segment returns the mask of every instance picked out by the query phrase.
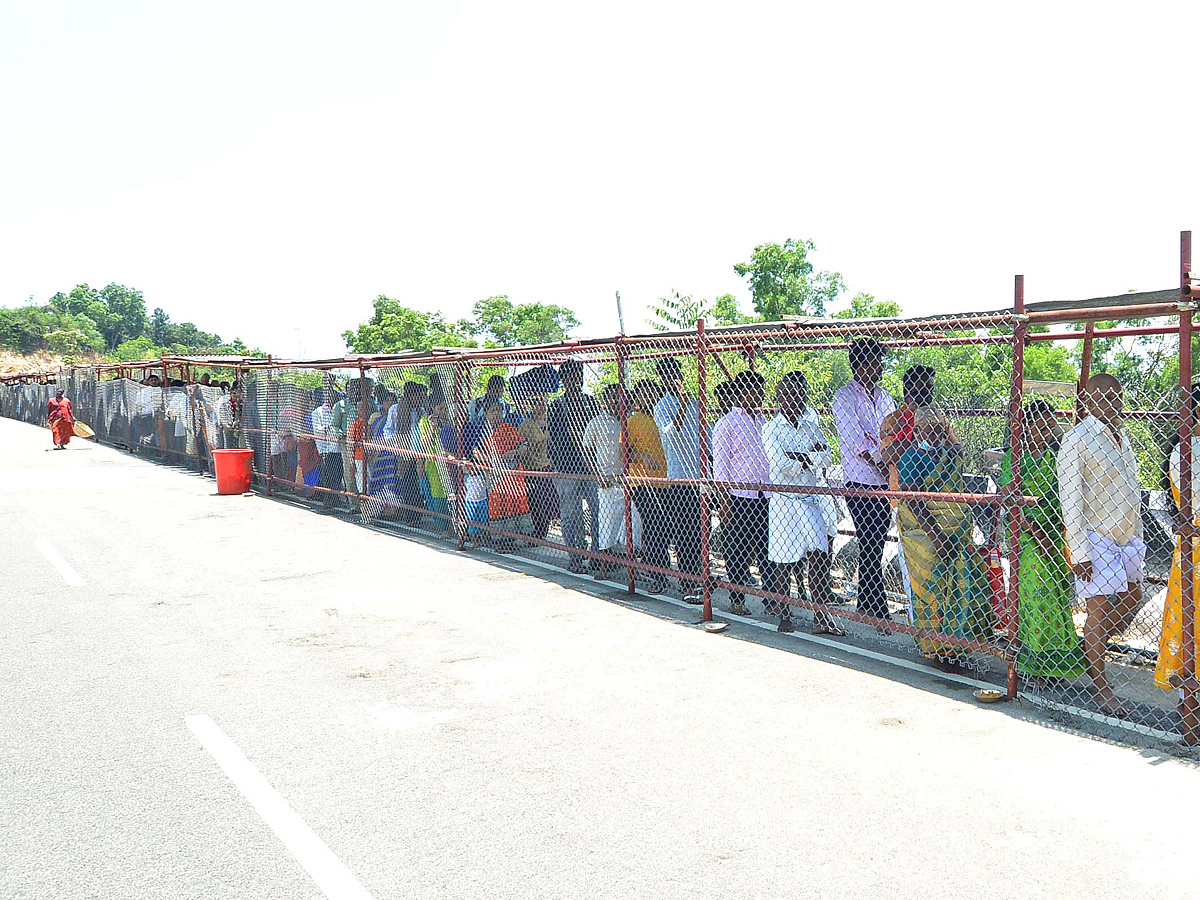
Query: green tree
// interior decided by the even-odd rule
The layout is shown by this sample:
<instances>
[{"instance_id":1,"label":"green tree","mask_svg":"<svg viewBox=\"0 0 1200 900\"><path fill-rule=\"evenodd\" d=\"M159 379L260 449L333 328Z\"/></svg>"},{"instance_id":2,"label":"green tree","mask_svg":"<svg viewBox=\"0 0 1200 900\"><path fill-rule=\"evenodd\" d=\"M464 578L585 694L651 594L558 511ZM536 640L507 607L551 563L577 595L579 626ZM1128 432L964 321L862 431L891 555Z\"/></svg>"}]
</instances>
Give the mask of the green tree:
<instances>
[{"instance_id":1,"label":"green tree","mask_svg":"<svg viewBox=\"0 0 1200 900\"><path fill-rule=\"evenodd\" d=\"M513 304L506 295L497 295L477 302L474 306L474 334L485 336L485 346L505 347L554 343L565 339L571 329L580 325L579 321L571 310L560 306L537 303Z\"/></svg>"},{"instance_id":2,"label":"green tree","mask_svg":"<svg viewBox=\"0 0 1200 900\"><path fill-rule=\"evenodd\" d=\"M16 309L0 309L0 346L21 354L28 354L46 348L46 336L60 316L48 308L27 306Z\"/></svg>"},{"instance_id":3,"label":"green tree","mask_svg":"<svg viewBox=\"0 0 1200 900\"><path fill-rule=\"evenodd\" d=\"M848 307L833 314L833 318L846 319L879 318L898 317L900 313L900 305L894 301L878 301L872 294L864 293L859 293L852 298Z\"/></svg>"},{"instance_id":4,"label":"green tree","mask_svg":"<svg viewBox=\"0 0 1200 900\"><path fill-rule=\"evenodd\" d=\"M753 320L741 312L736 298L731 294L722 294L710 302L703 299L696 300L690 295L682 295L676 290L672 290L670 296L658 298L649 308L651 315L648 322L654 330L663 331L689 330L695 328L697 321L703 317L708 325L731 325L744 324Z\"/></svg>"},{"instance_id":5,"label":"green tree","mask_svg":"<svg viewBox=\"0 0 1200 900\"><path fill-rule=\"evenodd\" d=\"M381 294L373 301L374 311L371 319L342 334L348 348L357 353L393 353L409 350L426 351L436 346L475 346L472 336L473 325L464 319L454 323L447 322L440 313L429 313L404 306L394 299Z\"/></svg>"},{"instance_id":6,"label":"green tree","mask_svg":"<svg viewBox=\"0 0 1200 900\"><path fill-rule=\"evenodd\" d=\"M79 284L68 293L59 292L50 298L48 304L51 309L61 315L67 315L86 314L91 304L99 300L99 293L85 284Z\"/></svg>"},{"instance_id":7,"label":"green tree","mask_svg":"<svg viewBox=\"0 0 1200 900\"><path fill-rule=\"evenodd\" d=\"M103 326L100 329L109 347L113 347L125 340L141 336L146 330L147 321L145 301L141 291L121 285L111 283L99 291L99 298L106 306L109 319L108 331Z\"/></svg>"},{"instance_id":8,"label":"green tree","mask_svg":"<svg viewBox=\"0 0 1200 900\"><path fill-rule=\"evenodd\" d=\"M156 345L162 346L170 343L171 331L171 324L169 315L160 307L154 309L148 324L147 334Z\"/></svg>"},{"instance_id":9,"label":"green tree","mask_svg":"<svg viewBox=\"0 0 1200 900\"><path fill-rule=\"evenodd\" d=\"M732 294L727 293L719 296L714 300L711 309L711 316L713 325L739 325L753 322L754 318L743 313L737 300Z\"/></svg>"},{"instance_id":10,"label":"green tree","mask_svg":"<svg viewBox=\"0 0 1200 900\"><path fill-rule=\"evenodd\" d=\"M126 362L153 359L163 356L167 349L155 345L149 336L142 335L123 342L106 355L107 360L114 362Z\"/></svg>"},{"instance_id":11,"label":"green tree","mask_svg":"<svg viewBox=\"0 0 1200 900\"><path fill-rule=\"evenodd\" d=\"M785 315L824 315L826 310L845 289L841 274L834 272L816 271L808 258L809 253L815 250L814 242L807 240L799 241L789 238L783 244L769 243L758 245L748 262L736 264L733 269L737 275L748 279L755 309L762 321L778 321Z\"/></svg>"},{"instance_id":12,"label":"green tree","mask_svg":"<svg viewBox=\"0 0 1200 900\"><path fill-rule=\"evenodd\" d=\"M49 301L49 308L62 316L86 315L94 324L104 339L106 347L111 350L123 341L140 336L145 330L147 322L144 299L141 291L112 283L98 291L85 284L79 284L68 293L57 292Z\"/></svg>"},{"instance_id":13,"label":"green tree","mask_svg":"<svg viewBox=\"0 0 1200 900\"><path fill-rule=\"evenodd\" d=\"M668 296L658 298L649 305L650 316L647 321L651 328L657 331L675 331L693 329L700 318L707 318L711 310L709 304L704 299L696 300L690 295L682 295L673 288Z\"/></svg>"}]
</instances>

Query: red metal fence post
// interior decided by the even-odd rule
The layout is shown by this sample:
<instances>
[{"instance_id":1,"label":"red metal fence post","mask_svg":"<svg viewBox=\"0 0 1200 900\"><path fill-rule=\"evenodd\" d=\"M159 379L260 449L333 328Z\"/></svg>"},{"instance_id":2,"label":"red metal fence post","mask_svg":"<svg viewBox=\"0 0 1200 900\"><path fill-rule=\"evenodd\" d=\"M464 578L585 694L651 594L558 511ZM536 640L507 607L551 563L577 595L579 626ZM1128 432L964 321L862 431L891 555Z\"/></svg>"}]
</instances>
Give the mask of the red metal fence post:
<instances>
[{"instance_id":1,"label":"red metal fence post","mask_svg":"<svg viewBox=\"0 0 1200 900\"><path fill-rule=\"evenodd\" d=\"M1080 375L1076 393L1075 410L1075 421L1079 422L1085 417L1082 402L1083 395L1090 376L1090 371L1095 333L1095 322L1087 322L1085 330L1081 353Z\"/></svg>"},{"instance_id":2,"label":"red metal fence post","mask_svg":"<svg viewBox=\"0 0 1200 900\"><path fill-rule=\"evenodd\" d=\"M453 511L457 541L457 550L463 551L468 533L465 512L465 470L461 464L464 457L464 434L469 423L467 419L467 410L464 394L470 383L466 376L468 362L460 359L455 366L455 431L457 435L457 457L461 463L456 467L454 480L457 494L453 507Z\"/></svg>"},{"instance_id":3,"label":"red metal fence post","mask_svg":"<svg viewBox=\"0 0 1200 900\"><path fill-rule=\"evenodd\" d=\"M1016 275L1014 285L1014 313L1016 317L1013 335L1013 364L1009 414L1010 432L1011 490L1018 498L1022 493L1022 471L1021 458L1023 447L1022 408L1024 351L1028 333L1028 325L1025 316L1024 282L1023 275ZM1016 699L1018 685L1016 654L1020 645L1019 605L1021 508L1015 505L1007 505L1009 529L1009 576L1007 590L1007 605L1011 620L1006 675L1007 699Z\"/></svg>"},{"instance_id":4,"label":"red metal fence post","mask_svg":"<svg viewBox=\"0 0 1200 900\"><path fill-rule=\"evenodd\" d=\"M265 466L266 494L269 498L273 495L273 467L271 449L271 441L273 433L273 423L276 419L277 413L275 409L276 403L274 395L274 366L269 364L267 371L267 380L266 415L260 419L260 432L257 439L265 450L266 462ZM246 392L243 385L243 404ZM294 477L295 473L287 473Z\"/></svg>"},{"instance_id":5,"label":"red metal fence post","mask_svg":"<svg viewBox=\"0 0 1200 900\"><path fill-rule=\"evenodd\" d=\"M366 430L367 420L364 416L362 430L358 439L358 448L352 445L351 458L355 488L355 495L360 514L364 513L363 498L366 493L367 463L367 452L364 446L367 436ZM368 416L372 400L368 394L366 386L365 367L361 357L358 361L359 373L360 403L366 402ZM356 449L361 451L363 455L361 475L358 471L358 462L355 456ZM356 408L353 412L355 422L359 417L359 413Z\"/></svg>"},{"instance_id":6,"label":"red metal fence post","mask_svg":"<svg viewBox=\"0 0 1200 900\"><path fill-rule=\"evenodd\" d=\"M1195 463L1192 452L1193 409L1190 396L1192 384L1192 346L1194 298L1191 289L1191 232L1183 231L1180 244L1181 294L1179 307L1180 407L1180 474L1179 485L1181 517L1185 523L1180 538L1182 631L1180 661L1183 670L1181 711L1184 743L1191 746L1200 743L1200 712L1198 708L1196 667L1197 647L1195 624L1194 524L1196 517L1193 512L1192 471Z\"/></svg>"},{"instance_id":7,"label":"red metal fence post","mask_svg":"<svg viewBox=\"0 0 1200 900\"><path fill-rule=\"evenodd\" d=\"M634 552L633 542L631 489L629 483L629 472L630 454L628 428L627 389L627 366L624 347L619 336L616 342L615 352L618 370L619 393L620 437L621 458L627 569L627 593L633 594L635 589Z\"/></svg>"},{"instance_id":8,"label":"red metal fence post","mask_svg":"<svg viewBox=\"0 0 1200 900\"><path fill-rule=\"evenodd\" d=\"M170 458L167 445L166 430L166 425L169 389L168 368L164 359L161 363L162 374L161 397L161 415L157 417L156 426L159 438L161 452L163 460L169 462Z\"/></svg>"},{"instance_id":9,"label":"red metal fence post","mask_svg":"<svg viewBox=\"0 0 1200 900\"><path fill-rule=\"evenodd\" d=\"M699 444L699 478L700 540L701 560L702 622L712 622L710 540L711 520L708 486L708 452L707 389L705 323L702 318L696 322L697 334L697 385Z\"/></svg>"}]
</instances>

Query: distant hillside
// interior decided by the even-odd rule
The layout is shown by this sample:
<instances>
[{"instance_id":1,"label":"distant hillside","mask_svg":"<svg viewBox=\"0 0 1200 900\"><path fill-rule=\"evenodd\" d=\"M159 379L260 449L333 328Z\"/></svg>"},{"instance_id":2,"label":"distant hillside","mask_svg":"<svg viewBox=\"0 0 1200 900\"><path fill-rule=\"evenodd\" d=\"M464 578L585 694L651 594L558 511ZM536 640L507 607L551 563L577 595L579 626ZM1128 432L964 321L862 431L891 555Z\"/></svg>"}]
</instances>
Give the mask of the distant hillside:
<instances>
[{"instance_id":1,"label":"distant hillside","mask_svg":"<svg viewBox=\"0 0 1200 900\"><path fill-rule=\"evenodd\" d=\"M22 355L0 352L0 376L42 371L57 368L64 364L61 356L42 352L38 352L30 355Z\"/></svg>"},{"instance_id":2,"label":"distant hillside","mask_svg":"<svg viewBox=\"0 0 1200 900\"><path fill-rule=\"evenodd\" d=\"M148 316L141 291L114 283L98 290L84 284L78 285L68 293L58 292L45 304L0 309L0 350L24 357L42 354L70 363L98 357L111 361L125 361L157 357L163 353L265 355L249 349L239 338L227 343L218 335L202 331L190 322L174 323L162 308L156 308Z\"/></svg>"}]
</instances>

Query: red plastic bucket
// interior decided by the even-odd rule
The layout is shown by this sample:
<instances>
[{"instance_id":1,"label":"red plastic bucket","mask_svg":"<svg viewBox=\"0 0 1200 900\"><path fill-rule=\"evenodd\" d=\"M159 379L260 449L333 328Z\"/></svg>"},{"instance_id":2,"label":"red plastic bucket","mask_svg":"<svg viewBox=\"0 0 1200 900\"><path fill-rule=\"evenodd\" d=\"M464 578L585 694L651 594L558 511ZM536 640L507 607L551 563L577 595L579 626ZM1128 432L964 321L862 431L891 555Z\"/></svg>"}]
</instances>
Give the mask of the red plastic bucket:
<instances>
[{"instance_id":1,"label":"red plastic bucket","mask_svg":"<svg viewBox=\"0 0 1200 900\"><path fill-rule=\"evenodd\" d=\"M254 451L250 449L218 449L213 451L215 474L218 494L229 495L246 493L250 489L252 461Z\"/></svg>"}]
</instances>

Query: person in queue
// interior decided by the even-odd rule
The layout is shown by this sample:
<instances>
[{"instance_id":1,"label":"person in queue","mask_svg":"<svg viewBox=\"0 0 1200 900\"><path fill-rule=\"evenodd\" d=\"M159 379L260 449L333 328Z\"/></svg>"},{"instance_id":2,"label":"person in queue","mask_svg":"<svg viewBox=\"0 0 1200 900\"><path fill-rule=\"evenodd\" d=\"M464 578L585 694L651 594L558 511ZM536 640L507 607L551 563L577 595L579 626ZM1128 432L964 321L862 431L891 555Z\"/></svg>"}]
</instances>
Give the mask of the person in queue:
<instances>
[{"instance_id":1,"label":"person in queue","mask_svg":"<svg viewBox=\"0 0 1200 900\"><path fill-rule=\"evenodd\" d=\"M981 553L974 541L974 520L969 507L959 501L904 499L897 506L898 528L911 585L915 626L966 640L985 641L991 633L990 589ZM896 472L897 488L910 491L963 493L964 489L962 446L947 417L934 407L935 373L931 366L914 365L903 374L904 404L881 423L881 459ZM930 635L917 635L917 646L924 655L949 671L961 671L968 662L968 650Z\"/></svg>"},{"instance_id":2,"label":"person in queue","mask_svg":"<svg viewBox=\"0 0 1200 900\"><path fill-rule=\"evenodd\" d=\"M848 354L853 378L834 394L832 409L840 446L844 483L847 488L875 490L888 487L888 476L881 455L881 427L883 420L897 409L894 399L880 384L883 368L884 347L872 338L858 338L851 343ZM883 553L892 517L892 506L884 496L846 496L846 504L857 534L858 556L857 610L862 614L885 620L891 619L883 578Z\"/></svg>"},{"instance_id":3,"label":"person in queue","mask_svg":"<svg viewBox=\"0 0 1200 900\"><path fill-rule=\"evenodd\" d=\"M661 381L662 394L654 406L653 417L658 428L666 460L666 476L671 479L698 479L701 473L700 458L701 416L698 399L687 391L679 361L674 357L665 357L656 363L656 373ZM700 519L700 499L699 486L695 484L675 484L662 490L664 506L669 510L668 524L670 541L675 545L681 571L696 576L701 574L700 537L695 523ZM680 579L680 592L685 602L700 605L702 598L699 582ZM709 430L707 445L711 449L711 430L705 422L703 427Z\"/></svg>"},{"instance_id":4,"label":"person in queue","mask_svg":"<svg viewBox=\"0 0 1200 900\"><path fill-rule=\"evenodd\" d=\"M305 437L303 402L296 396L304 392L296 386L285 382L273 381L270 385L268 393L269 406L268 423L272 418L270 410L274 410L274 420L275 428L271 436L269 447L271 455L272 477L286 483L304 483L300 462L300 444Z\"/></svg>"},{"instance_id":5,"label":"person in queue","mask_svg":"<svg viewBox=\"0 0 1200 900\"><path fill-rule=\"evenodd\" d=\"M488 378L484 394L471 400L468 404L467 411L468 420L473 421L482 417L484 404L493 401L498 402L501 407L502 418L507 419L512 415L513 409L504 399L507 383L505 377L497 373Z\"/></svg>"},{"instance_id":6,"label":"person in queue","mask_svg":"<svg viewBox=\"0 0 1200 900\"><path fill-rule=\"evenodd\" d=\"M157 446L161 443L158 439L159 435L156 429L156 417L163 407L162 381L158 375L152 374L146 378L137 393L137 399L135 404L131 436L134 444Z\"/></svg>"},{"instance_id":7,"label":"person in queue","mask_svg":"<svg viewBox=\"0 0 1200 900\"><path fill-rule=\"evenodd\" d=\"M644 559L648 564L663 569L670 569L669 547L671 535L671 517L680 513L669 506L670 488L655 483L637 482L639 478L667 478L667 461L660 435L653 413L660 396L660 389L657 383L647 379L638 382L633 389L634 410L627 418L626 429L628 440L629 472L632 488L632 499L643 520ZM668 584L665 575L656 572L651 574L647 587L649 593L664 593Z\"/></svg>"},{"instance_id":8,"label":"person in queue","mask_svg":"<svg viewBox=\"0 0 1200 900\"><path fill-rule=\"evenodd\" d=\"M407 381L403 386L399 401L389 412L385 427L385 439L397 447L397 481L396 490L401 502L406 508L400 510L399 517L405 524L414 525L419 523L421 515L417 510L423 502L422 480L425 476L421 453L421 444L419 426L425 399L425 386L417 382Z\"/></svg>"},{"instance_id":9,"label":"person in queue","mask_svg":"<svg viewBox=\"0 0 1200 900\"><path fill-rule=\"evenodd\" d=\"M467 458L478 465L467 478L465 502L467 517L472 524L467 533L478 536L476 540L501 552L511 552L518 547L510 535L498 535L477 526L487 524L509 531L515 531L520 527L519 520L529 512L523 477L512 475L504 470L518 467L523 456L524 446L516 429L503 419L504 407L499 399L491 398L482 403L481 415L470 424L464 440L464 448Z\"/></svg>"},{"instance_id":10,"label":"person in queue","mask_svg":"<svg viewBox=\"0 0 1200 900\"><path fill-rule=\"evenodd\" d=\"M397 464L396 456L384 434L390 411L397 401L395 393L378 384L374 393L377 409L369 415L367 423L366 471L368 501L363 515L391 519L397 512L398 496L396 492Z\"/></svg>"},{"instance_id":11,"label":"person in queue","mask_svg":"<svg viewBox=\"0 0 1200 900\"><path fill-rule=\"evenodd\" d=\"M523 465L526 470L550 472L550 464L548 452L549 438L548 408L545 393L532 392L519 398L514 397L519 411L525 415L517 429L526 447ZM526 486L533 529L533 536L542 541L546 538L551 522L559 516L559 496L550 477L526 476Z\"/></svg>"},{"instance_id":12,"label":"person in queue","mask_svg":"<svg viewBox=\"0 0 1200 900\"><path fill-rule=\"evenodd\" d=\"M611 384L604 389L600 411L587 425L582 434L580 445L597 487L598 501L598 526L593 539L593 552L609 553L624 539L624 489L621 483L623 468L621 456L621 427L620 416L623 390L619 384ZM601 580L608 578L614 569L613 563L601 561L596 569L595 578Z\"/></svg>"},{"instance_id":13,"label":"person in queue","mask_svg":"<svg viewBox=\"0 0 1200 900\"><path fill-rule=\"evenodd\" d=\"M55 392L54 397L47 402L47 424L51 431L54 450L61 450L66 448L74 434L73 428L75 420L73 413L71 401L65 397L63 389L59 388Z\"/></svg>"},{"instance_id":14,"label":"person in queue","mask_svg":"<svg viewBox=\"0 0 1200 900\"><path fill-rule=\"evenodd\" d=\"M771 590L787 598L791 593L791 578L795 578L798 596L804 597L806 567L812 604L827 606L835 602L830 583L831 541L837 529L832 497L806 493L772 492L768 502L768 555L776 575ZM825 484L822 471L832 464L832 453L821 431L815 411L808 406L809 388L804 373L793 371L784 375L777 386L775 396L779 412L763 428L762 439L770 469L770 480L773 485L819 487ZM845 632L825 609L815 608L812 634L844 636ZM779 616L779 631L793 632L788 602L771 602Z\"/></svg>"},{"instance_id":15,"label":"person in queue","mask_svg":"<svg viewBox=\"0 0 1200 900\"><path fill-rule=\"evenodd\" d=\"M318 477L317 487L323 489L320 493L325 510L332 510L337 504L339 495L344 483L343 462L337 434L333 429L333 404L337 402L335 386L331 378L327 378L322 389L318 404L311 413L309 417L319 458Z\"/></svg>"},{"instance_id":16,"label":"person in queue","mask_svg":"<svg viewBox=\"0 0 1200 900\"><path fill-rule=\"evenodd\" d=\"M1180 533L1188 524L1181 507L1180 486L1183 482L1181 442L1177 436L1165 462L1163 485L1173 499L1175 544L1163 613L1158 657L1155 669L1155 684L1164 690L1180 689L1180 714L1182 719L1182 682L1189 677L1200 677L1200 653L1193 658L1192 672L1188 672L1183 650L1185 639L1200 642L1200 579L1193 577L1193 588L1188 602L1193 606L1194 623L1192 636L1185 638L1183 596L1182 537ZM1200 523L1200 515L1196 511L1200 506L1200 417L1200 384L1194 384L1189 397L1192 408L1192 429L1188 438L1191 450L1191 491L1192 525ZM1192 541L1193 572L1200 573L1200 541Z\"/></svg>"},{"instance_id":17,"label":"person in queue","mask_svg":"<svg viewBox=\"0 0 1200 900\"><path fill-rule=\"evenodd\" d=\"M1021 459L1022 493L1041 498L1036 506L1022 507L1016 514L1019 531L1019 597L1018 610L1020 643L1016 663L1018 672L1039 682L1077 677L1085 673L1084 657L1072 617L1072 579L1066 558L1057 469L1060 434L1056 411L1045 399L1034 399L1021 412L1023 440ZM1005 453L1001 472L1002 497L1012 494L1012 448Z\"/></svg>"},{"instance_id":18,"label":"person in queue","mask_svg":"<svg viewBox=\"0 0 1200 900\"><path fill-rule=\"evenodd\" d=\"M350 443L355 483L364 495L366 491L366 434L367 422L371 412L371 401L363 396L358 402L357 415L348 430L346 442ZM359 507L361 512L362 507L360 502ZM363 499L360 494L359 501Z\"/></svg>"},{"instance_id":19,"label":"person in queue","mask_svg":"<svg viewBox=\"0 0 1200 900\"><path fill-rule=\"evenodd\" d=\"M732 379L718 384L714 389L714 413L717 420L726 415L736 404L736 385ZM709 444L711 456L711 440Z\"/></svg>"},{"instance_id":20,"label":"person in queue","mask_svg":"<svg viewBox=\"0 0 1200 900\"><path fill-rule=\"evenodd\" d=\"M1108 636L1126 631L1141 604L1146 548L1144 541L1138 464L1123 423L1123 388L1111 374L1097 374L1088 379L1084 400L1085 418L1066 434L1058 454L1057 467L1065 535L1075 577L1075 595L1088 606L1083 639L1088 674L1093 681L1097 702L1105 712L1118 717L1128 712L1112 690L1105 673L1105 654Z\"/></svg>"},{"instance_id":21,"label":"person in queue","mask_svg":"<svg viewBox=\"0 0 1200 900\"><path fill-rule=\"evenodd\" d=\"M563 476L553 481L558 495L563 541L571 549L586 549L590 534L592 552L598 552L599 518L599 499L597 483L589 461L582 447L583 434L588 425L601 411L597 400L584 392L584 368L578 360L568 359L558 368L563 394L549 405L547 420L547 454L551 468ZM588 567L581 555L571 553L568 566L571 573L582 574ZM599 567L600 563L594 559L592 569Z\"/></svg>"},{"instance_id":22,"label":"person in queue","mask_svg":"<svg viewBox=\"0 0 1200 900\"><path fill-rule=\"evenodd\" d=\"M355 446L350 434L351 427L358 416L358 405L366 399L362 396L362 382L356 378L352 378L347 382L345 395L334 404L331 426L332 432L336 434L343 463L343 477L345 490L351 495L349 499L352 510L357 504L359 491L365 491L365 486L356 475L357 469L354 452Z\"/></svg>"},{"instance_id":23,"label":"person in queue","mask_svg":"<svg viewBox=\"0 0 1200 900\"><path fill-rule=\"evenodd\" d=\"M735 376L732 396L733 406L715 425L713 431L713 478L718 482L762 485L770 480L770 467L762 444L762 432L765 422L760 410L764 399L764 378L756 372L744 371ZM728 580L734 585L751 586L750 564L757 561L764 588L769 589L774 583L773 565L768 554L768 501L762 487L718 487L717 494ZM742 591L730 589L730 613L743 616L751 614ZM775 612L773 601L764 602L764 609Z\"/></svg>"},{"instance_id":24,"label":"person in queue","mask_svg":"<svg viewBox=\"0 0 1200 900\"><path fill-rule=\"evenodd\" d=\"M445 398L439 393L430 395L427 410L418 423L421 442L421 449L425 456L422 463L424 482L428 491L427 505L433 516L434 523L445 536L452 532L448 497L454 493L446 457L457 453L457 446L449 454L443 445L442 429L448 423Z\"/></svg>"}]
</instances>

